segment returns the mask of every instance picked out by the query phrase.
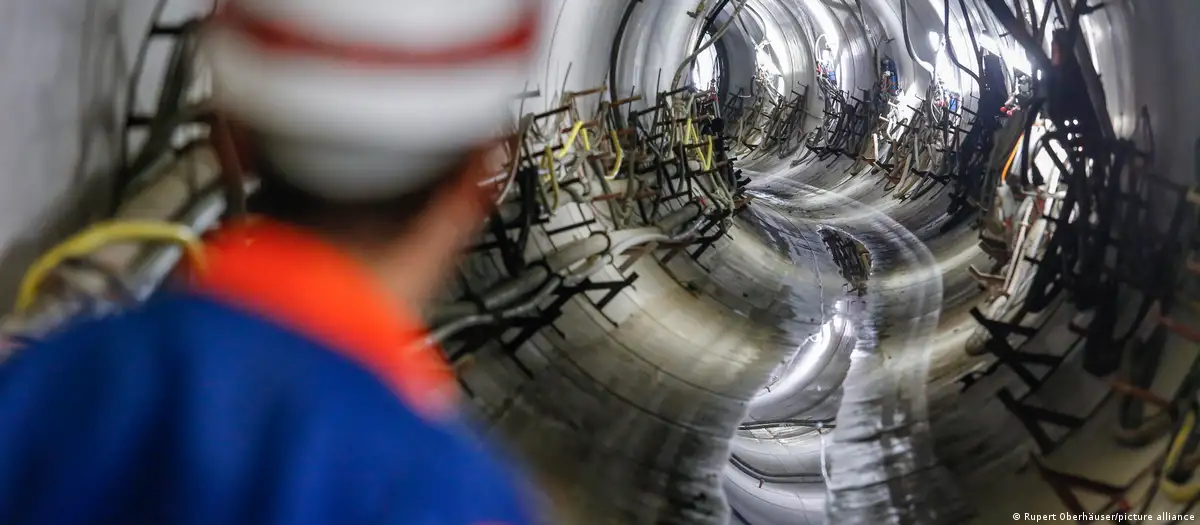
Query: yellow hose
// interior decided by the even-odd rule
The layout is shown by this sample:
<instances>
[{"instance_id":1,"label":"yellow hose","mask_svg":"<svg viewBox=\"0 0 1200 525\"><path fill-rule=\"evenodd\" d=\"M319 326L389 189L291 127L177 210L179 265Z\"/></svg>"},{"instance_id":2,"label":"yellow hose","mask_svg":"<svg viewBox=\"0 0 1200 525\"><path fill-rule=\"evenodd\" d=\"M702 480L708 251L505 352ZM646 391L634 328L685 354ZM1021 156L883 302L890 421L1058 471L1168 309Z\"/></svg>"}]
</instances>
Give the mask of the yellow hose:
<instances>
[{"instance_id":1,"label":"yellow hose","mask_svg":"<svg viewBox=\"0 0 1200 525\"><path fill-rule=\"evenodd\" d=\"M1014 145L1005 165L1004 169L1001 174L1001 182L1005 181L1008 174L1013 164L1017 152L1024 137L1024 133L1022 133Z\"/></svg>"},{"instance_id":2,"label":"yellow hose","mask_svg":"<svg viewBox=\"0 0 1200 525\"><path fill-rule=\"evenodd\" d=\"M620 145L616 131L610 131L610 138L616 154L616 159L610 172L606 176L606 180L612 180L616 178L620 171L623 161L623 151Z\"/></svg>"},{"instance_id":3,"label":"yellow hose","mask_svg":"<svg viewBox=\"0 0 1200 525\"><path fill-rule=\"evenodd\" d=\"M578 121L573 125L567 140L564 142L563 146L557 155L557 158L562 159L569 151L571 147L578 137L581 130L584 125L584 121Z\"/></svg>"},{"instance_id":4,"label":"yellow hose","mask_svg":"<svg viewBox=\"0 0 1200 525\"><path fill-rule=\"evenodd\" d=\"M548 145L545 148L545 164L548 171L548 176L551 182L553 190L553 203L551 209L551 213L559 207L560 201L560 190L554 158L552 154L552 147Z\"/></svg>"},{"instance_id":5,"label":"yellow hose","mask_svg":"<svg viewBox=\"0 0 1200 525\"><path fill-rule=\"evenodd\" d=\"M592 148L590 137L590 133L588 130L584 129L581 134L581 140L583 141L583 145L585 150L591 152Z\"/></svg>"},{"instance_id":6,"label":"yellow hose","mask_svg":"<svg viewBox=\"0 0 1200 525\"><path fill-rule=\"evenodd\" d=\"M1162 468L1163 473L1160 482L1160 487L1164 494L1176 502L1189 502L1200 493L1200 483L1192 483L1181 485L1177 484L1169 479L1169 474L1182 459L1183 449L1196 424L1196 414L1194 409L1189 409L1185 414L1181 427L1172 440Z\"/></svg>"},{"instance_id":7,"label":"yellow hose","mask_svg":"<svg viewBox=\"0 0 1200 525\"><path fill-rule=\"evenodd\" d=\"M705 156L702 158L703 162L704 170L707 171L711 169L713 156L713 148L714 144L713 139L710 135L707 141L707 147Z\"/></svg>"},{"instance_id":8,"label":"yellow hose","mask_svg":"<svg viewBox=\"0 0 1200 525\"><path fill-rule=\"evenodd\" d=\"M198 269L203 268L203 255L201 242L198 235L186 226L159 221L145 220L128 220L124 221L104 221L94 225L60 243L37 259L29 268L20 284L15 308L18 313L24 312L34 304L40 287L47 276L65 260L86 255L108 244L116 242L141 241L171 242L180 245L187 253L193 265Z\"/></svg>"}]
</instances>

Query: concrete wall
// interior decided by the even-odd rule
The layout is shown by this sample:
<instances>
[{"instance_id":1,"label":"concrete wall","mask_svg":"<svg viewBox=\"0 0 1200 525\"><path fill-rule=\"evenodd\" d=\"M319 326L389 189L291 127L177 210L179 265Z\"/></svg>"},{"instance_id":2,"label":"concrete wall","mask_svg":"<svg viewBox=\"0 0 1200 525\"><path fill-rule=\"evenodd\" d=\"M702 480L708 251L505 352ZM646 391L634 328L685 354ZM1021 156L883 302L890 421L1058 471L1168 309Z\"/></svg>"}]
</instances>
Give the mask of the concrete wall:
<instances>
[{"instance_id":1,"label":"concrete wall","mask_svg":"<svg viewBox=\"0 0 1200 525\"><path fill-rule=\"evenodd\" d=\"M0 110L6 117L0 129L0 313L8 313L18 281L29 263L47 248L102 212L108 203L109 174L118 154L128 78L154 8L154 0L9 0L0 9L0 69L6 72L0 87ZM159 77L166 49L156 46L141 93L151 95ZM176 19L207 4L202 0L173 0L165 16Z\"/></svg>"}]
</instances>

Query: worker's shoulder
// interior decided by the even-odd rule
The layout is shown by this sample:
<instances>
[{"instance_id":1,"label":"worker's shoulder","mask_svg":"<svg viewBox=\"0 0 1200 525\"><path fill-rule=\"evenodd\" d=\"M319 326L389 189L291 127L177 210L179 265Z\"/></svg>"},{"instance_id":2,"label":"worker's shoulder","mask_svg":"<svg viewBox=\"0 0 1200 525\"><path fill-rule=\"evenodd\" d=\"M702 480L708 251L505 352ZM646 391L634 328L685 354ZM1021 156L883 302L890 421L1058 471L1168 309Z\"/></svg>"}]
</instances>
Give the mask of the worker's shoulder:
<instances>
[{"instance_id":1,"label":"worker's shoulder","mask_svg":"<svg viewBox=\"0 0 1200 525\"><path fill-rule=\"evenodd\" d=\"M76 321L20 352L16 361L33 361L31 368L57 367L79 375L102 370L110 390L143 390L150 398L175 400L186 408L186 415L172 407L168 412L185 415L201 425L220 425L240 418L257 426L257 421L277 421L292 428L336 428L337 439L353 439L362 450L373 448L395 450L395 438L444 450L446 432L453 432L452 426L425 419L402 401L385 382L359 363L271 320L204 295L172 292L153 298L145 304L105 318Z\"/></svg>"},{"instance_id":2,"label":"worker's shoulder","mask_svg":"<svg viewBox=\"0 0 1200 525\"><path fill-rule=\"evenodd\" d=\"M209 394L273 396L278 399L301 397L335 399L381 410L394 410L402 404L382 381L356 362L268 319L239 308L199 294L172 292L163 294L135 308L99 319L78 320L22 351L35 360L68 360L103 364L112 372L114 381L150 373L171 379L161 386L186 396L190 389L203 389Z\"/></svg>"},{"instance_id":3,"label":"worker's shoulder","mask_svg":"<svg viewBox=\"0 0 1200 525\"><path fill-rule=\"evenodd\" d=\"M166 447L205 466L205 472L225 480L250 479L285 490L297 476L319 484L330 509L343 507L393 515L420 511L455 517L446 523L486 522L523 523L516 488L520 483L496 451L477 443L461 424L427 420L408 407L369 371L312 341L250 313L201 296L179 295L154 299L144 306L105 318L77 321L21 351L0 373L0 424L8 418L17 421L32 408L66 420L47 427L69 429L73 439L92 439L97 432L122 437L104 443L121 443L153 430L154 451ZM107 411L103 429L89 423L100 420L81 416ZM288 466L271 472L271 465Z\"/></svg>"},{"instance_id":4,"label":"worker's shoulder","mask_svg":"<svg viewBox=\"0 0 1200 525\"><path fill-rule=\"evenodd\" d=\"M157 305L148 305L146 322L190 334L180 345L197 345L195 352L189 351L189 360L208 359L216 353L215 374L247 376L257 393L277 382L283 382L281 397L296 396L302 406L303 425L320 426L321 442L340 458L346 453L370 464L361 464L361 470L370 469L408 497L415 497L420 505L440 505L463 517L465 523L485 522L489 519L502 519L498 523L524 523L518 492L522 480L501 450L477 439L462 420L428 420L410 407L373 373L330 349L250 313L201 296L174 297ZM230 409L247 405L243 396L232 396ZM423 497L415 493L413 487L421 485L429 488ZM347 443L356 451L344 451Z\"/></svg>"}]
</instances>

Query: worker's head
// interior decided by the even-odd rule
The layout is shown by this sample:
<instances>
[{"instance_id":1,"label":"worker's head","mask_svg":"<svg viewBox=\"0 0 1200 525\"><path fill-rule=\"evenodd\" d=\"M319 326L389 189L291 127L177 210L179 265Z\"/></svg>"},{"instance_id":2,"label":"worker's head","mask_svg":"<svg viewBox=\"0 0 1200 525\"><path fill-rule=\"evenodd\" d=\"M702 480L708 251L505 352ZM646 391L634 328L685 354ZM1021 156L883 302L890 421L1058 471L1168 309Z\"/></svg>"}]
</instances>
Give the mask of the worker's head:
<instances>
[{"instance_id":1,"label":"worker's head","mask_svg":"<svg viewBox=\"0 0 1200 525\"><path fill-rule=\"evenodd\" d=\"M487 216L487 189L480 186L495 173L486 165L486 153L508 119L508 107L525 80L539 22L540 0L335 0L227 0L205 34L204 46L214 72L215 102L249 144L250 159L241 159L263 179L262 188L254 200L264 214L317 231L380 265L395 267L410 279L436 283Z\"/></svg>"}]
</instances>

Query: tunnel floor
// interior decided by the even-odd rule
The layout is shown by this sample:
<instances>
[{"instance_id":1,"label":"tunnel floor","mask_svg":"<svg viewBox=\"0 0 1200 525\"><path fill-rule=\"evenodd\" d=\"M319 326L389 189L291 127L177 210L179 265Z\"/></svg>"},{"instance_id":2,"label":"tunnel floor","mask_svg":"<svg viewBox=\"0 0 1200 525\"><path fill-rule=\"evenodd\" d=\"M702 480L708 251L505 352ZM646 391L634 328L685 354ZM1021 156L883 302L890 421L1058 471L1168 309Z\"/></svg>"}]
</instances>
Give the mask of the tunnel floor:
<instances>
[{"instance_id":1,"label":"tunnel floor","mask_svg":"<svg viewBox=\"0 0 1200 525\"><path fill-rule=\"evenodd\" d=\"M932 454L933 439L925 411L926 376L932 361L953 368L960 359L946 344L940 354L933 343L939 336L945 284L934 255L918 235L879 209L896 208L894 201L869 174L847 175L848 161L837 161L830 165L818 160L772 172L751 172L754 206L767 206L800 222L844 231L868 250L872 264L870 286L864 297L865 308L852 319L857 338L850 352L835 428L821 453L829 456L818 463L830 465L835 484L828 487L830 515L852 522L870 522L902 511L930 523L960 522L967 516L949 472ZM826 488L823 483L800 486L794 483L774 486L776 515L749 517L751 522L782 522L802 510L811 523L824 523ZM734 508L745 494L730 490ZM904 203L928 214L928 207ZM805 454L792 446L787 455ZM923 516L921 512L936 512L940 515Z\"/></svg>"},{"instance_id":2,"label":"tunnel floor","mask_svg":"<svg viewBox=\"0 0 1200 525\"><path fill-rule=\"evenodd\" d=\"M952 381L969 363L961 345L972 329L965 311L979 292L971 278L946 277L947 268L975 262L960 255L974 240L974 231L939 232L939 203L904 203L891 198L871 176L847 176L844 162L750 167L752 204L736 219L728 245L705 260L706 270L677 287L657 291L602 337L587 326L605 322L579 312L560 321L568 333L545 335L552 342L539 350L537 370L511 401L488 412L488 419L529 457L560 505L564 522L591 522L601 515L625 523L725 523L727 508L719 495L724 492L734 512L753 523L824 523L828 512L832 522L887 522L904 512L930 523L962 523L969 514L952 472L979 466L986 456L975 450L961 458L934 456L938 422L930 423L928 379ZM831 230L865 248L870 269L862 295L826 245ZM810 375L782 390L762 388L816 342L827 348L816 364L803 365ZM815 422L835 420L833 428L812 429ZM755 430L736 430L740 424L759 424ZM962 416L951 411L944 421ZM826 487L826 474L837 482Z\"/></svg>"}]
</instances>

